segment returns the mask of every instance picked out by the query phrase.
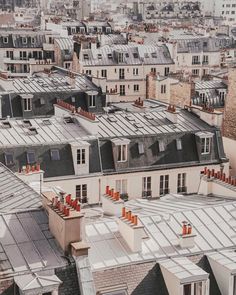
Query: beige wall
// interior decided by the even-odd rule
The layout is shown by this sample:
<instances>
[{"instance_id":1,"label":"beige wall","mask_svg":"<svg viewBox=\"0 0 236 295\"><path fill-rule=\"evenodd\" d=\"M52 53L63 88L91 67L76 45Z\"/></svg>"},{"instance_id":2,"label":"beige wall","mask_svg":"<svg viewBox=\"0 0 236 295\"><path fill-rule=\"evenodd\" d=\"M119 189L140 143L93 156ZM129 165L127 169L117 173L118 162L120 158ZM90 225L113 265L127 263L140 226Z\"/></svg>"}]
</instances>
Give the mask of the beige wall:
<instances>
[{"instance_id":1,"label":"beige wall","mask_svg":"<svg viewBox=\"0 0 236 295\"><path fill-rule=\"evenodd\" d=\"M223 140L224 148L227 158L229 158L230 166L231 167L230 171L230 175L232 176L236 176L236 144L236 140L231 139L226 137L223 137Z\"/></svg>"}]
</instances>

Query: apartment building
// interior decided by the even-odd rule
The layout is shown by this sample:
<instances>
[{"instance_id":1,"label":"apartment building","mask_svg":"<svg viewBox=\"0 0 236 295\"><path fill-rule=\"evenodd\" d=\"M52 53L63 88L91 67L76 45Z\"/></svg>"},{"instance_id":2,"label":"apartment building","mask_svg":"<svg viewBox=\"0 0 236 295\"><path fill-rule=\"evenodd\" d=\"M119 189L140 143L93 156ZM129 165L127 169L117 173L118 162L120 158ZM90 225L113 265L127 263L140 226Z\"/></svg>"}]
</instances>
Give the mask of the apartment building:
<instances>
[{"instance_id":1,"label":"apartment building","mask_svg":"<svg viewBox=\"0 0 236 295\"><path fill-rule=\"evenodd\" d=\"M176 71L182 71L193 75L191 76L200 77L210 74L213 70L221 67L221 50L230 47L232 40L227 37L206 37L198 35L195 36L186 34L183 34L178 37L171 38L167 45L170 51L172 59L175 61Z\"/></svg>"},{"instance_id":2,"label":"apartment building","mask_svg":"<svg viewBox=\"0 0 236 295\"><path fill-rule=\"evenodd\" d=\"M31 118L39 116L51 116L54 112L54 105L59 98L77 107L82 107L84 110L92 112L102 112L105 105L105 98L100 89L85 76L73 73L71 71L57 67L50 68L50 70L46 69L36 75L25 78L16 78L12 79L7 76L2 74L0 81L0 85L4 92L2 93L0 101L0 118L14 117ZM64 60L64 66L68 62L65 58ZM94 99L91 99L91 94Z\"/></svg>"},{"instance_id":3,"label":"apartment building","mask_svg":"<svg viewBox=\"0 0 236 295\"><path fill-rule=\"evenodd\" d=\"M101 86L103 92L109 93L107 102L120 101L133 101L139 97L143 99L146 98L146 93L147 89L146 85L147 81L147 76L150 72L157 73L166 76L173 71L175 66L168 49L166 45L154 46L149 45L133 44L124 45L119 44L99 46L99 43L92 43L89 45L83 46L83 44L79 44L75 46L74 65L74 70L92 77L97 80L97 85ZM115 96L111 94L119 94Z\"/></svg>"},{"instance_id":4,"label":"apartment building","mask_svg":"<svg viewBox=\"0 0 236 295\"><path fill-rule=\"evenodd\" d=\"M12 30L2 29L0 33L0 67L1 71L8 73L9 77L26 77L31 75L35 72L41 71L45 68L49 68L53 65L55 65L54 46L54 37L48 32L38 32L30 30Z\"/></svg>"},{"instance_id":5,"label":"apartment building","mask_svg":"<svg viewBox=\"0 0 236 295\"><path fill-rule=\"evenodd\" d=\"M171 107L154 101L138 101L134 104L130 103L115 104L111 113L96 116L60 100L55 105L55 116L50 118L20 119L9 119L1 121L0 135L1 142L0 161L5 164L20 177L26 177L30 175L36 164L40 164L44 174L44 184L50 186L59 187L71 194L77 196L83 204L96 204L101 202L101 195L107 185L111 186L121 193L123 198L133 199L137 198L154 199L169 193L180 193L191 194L197 192L200 179L200 173L206 164L215 169L223 169L228 176L228 161L225 157L219 129L222 115L196 107L175 110Z\"/></svg>"}]
</instances>

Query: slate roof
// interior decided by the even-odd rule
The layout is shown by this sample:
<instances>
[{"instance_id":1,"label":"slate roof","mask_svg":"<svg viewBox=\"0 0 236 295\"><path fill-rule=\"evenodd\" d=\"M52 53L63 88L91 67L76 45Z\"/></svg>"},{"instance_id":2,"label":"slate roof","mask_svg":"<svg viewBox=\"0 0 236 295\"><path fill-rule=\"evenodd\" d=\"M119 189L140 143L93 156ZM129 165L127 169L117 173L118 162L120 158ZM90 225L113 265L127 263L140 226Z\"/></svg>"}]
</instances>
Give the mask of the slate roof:
<instances>
[{"instance_id":1,"label":"slate roof","mask_svg":"<svg viewBox=\"0 0 236 295\"><path fill-rule=\"evenodd\" d=\"M0 164L0 214L6 213L25 210L26 209L36 209L41 207L41 198L39 194L38 194L10 171L10 170L1 163Z\"/></svg>"}]
</instances>

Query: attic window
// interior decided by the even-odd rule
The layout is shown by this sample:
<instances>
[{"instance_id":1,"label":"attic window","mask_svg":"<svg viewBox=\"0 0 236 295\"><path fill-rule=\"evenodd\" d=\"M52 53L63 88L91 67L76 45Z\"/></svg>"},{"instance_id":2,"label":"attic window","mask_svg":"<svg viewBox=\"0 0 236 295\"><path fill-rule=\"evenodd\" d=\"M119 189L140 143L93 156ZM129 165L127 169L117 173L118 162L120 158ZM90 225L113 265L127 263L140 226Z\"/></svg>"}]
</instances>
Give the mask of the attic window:
<instances>
[{"instance_id":1,"label":"attic window","mask_svg":"<svg viewBox=\"0 0 236 295\"><path fill-rule=\"evenodd\" d=\"M151 54L153 58L157 58L157 54L158 53L154 52Z\"/></svg>"},{"instance_id":2,"label":"attic window","mask_svg":"<svg viewBox=\"0 0 236 295\"><path fill-rule=\"evenodd\" d=\"M14 163L13 160L13 153L5 153L4 157L5 155L5 165L8 166L13 164Z\"/></svg>"},{"instance_id":3,"label":"attic window","mask_svg":"<svg viewBox=\"0 0 236 295\"><path fill-rule=\"evenodd\" d=\"M69 117L64 117L64 121L66 124L73 123L75 122L73 121L72 117L67 116Z\"/></svg>"},{"instance_id":4,"label":"attic window","mask_svg":"<svg viewBox=\"0 0 236 295\"><path fill-rule=\"evenodd\" d=\"M138 142L140 143L138 143L138 148L139 154L144 154L144 147L143 143Z\"/></svg>"},{"instance_id":5,"label":"attic window","mask_svg":"<svg viewBox=\"0 0 236 295\"><path fill-rule=\"evenodd\" d=\"M22 42L23 44L27 44L27 38L26 37L22 37Z\"/></svg>"},{"instance_id":6,"label":"attic window","mask_svg":"<svg viewBox=\"0 0 236 295\"><path fill-rule=\"evenodd\" d=\"M118 162L126 162L127 160L127 146L126 144L124 145L118 145Z\"/></svg>"},{"instance_id":7,"label":"attic window","mask_svg":"<svg viewBox=\"0 0 236 295\"><path fill-rule=\"evenodd\" d=\"M138 58L138 53L136 52L134 52L133 55L134 58Z\"/></svg>"},{"instance_id":8,"label":"attic window","mask_svg":"<svg viewBox=\"0 0 236 295\"><path fill-rule=\"evenodd\" d=\"M34 37L31 37L31 43L34 44L36 43L36 41Z\"/></svg>"},{"instance_id":9,"label":"attic window","mask_svg":"<svg viewBox=\"0 0 236 295\"><path fill-rule=\"evenodd\" d=\"M36 128L34 127L29 127L28 131L29 129L29 134L32 135L37 135L38 133Z\"/></svg>"},{"instance_id":10,"label":"attic window","mask_svg":"<svg viewBox=\"0 0 236 295\"><path fill-rule=\"evenodd\" d=\"M83 54L84 60L88 60L89 58L88 54L84 54L84 56Z\"/></svg>"},{"instance_id":11,"label":"attic window","mask_svg":"<svg viewBox=\"0 0 236 295\"><path fill-rule=\"evenodd\" d=\"M56 161L60 160L60 154L58 149L52 149L50 152L51 156L51 160Z\"/></svg>"},{"instance_id":12,"label":"attic window","mask_svg":"<svg viewBox=\"0 0 236 295\"><path fill-rule=\"evenodd\" d=\"M9 121L3 121L2 123L2 127L7 128L11 128L11 125Z\"/></svg>"},{"instance_id":13,"label":"attic window","mask_svg":"<svg viewBox=\"0 0 236 295\"><path fill-rule=\"evenodd\" d=\"M3 37L3 43L6 44L8 43L8 37Z\"/></svg>"},{"instance_id":14,"label":"attic window","mask_svg":"<svg viewBox=\"0 0 236 295\"><path fill-rule=\"evenodd\" d=\"M98 59L102 59L102 55L100 54L98 54Z\"/></svg>"},{"instance_id":15,"label":"attic window","mask_svg":"<svg viewBox=\"0 0 236 295\"><path fill-rule=\"evenodd\" d=\"M23 123L24 127L29 127L33 125L31 123L30 120L23 120Z\"/></svg>"},{"instance_id":16,"label":"attic window","mask_svg":"<svg viewBox=\"0 0 236 295\"><path fill-rule=\"evenodd\" d=\"M182 150L182 140L180 139L176 139L176 146L177 150Z\"/></svg>"},{"instance_id":17,"label":"attic window","mask_svg":"<svg viewBox=\"0 0 236 295\"><path fill-rule=\"evenodd\" d=\"M45 105L46 101L45 103L45 98L41 97L40 99L40 103L41 105Z\"/></svg>"},{"instance_id":18,"label":"attic window","mask_svg":"<svg viewBox=\"0 0 236 295\"><path fill-rule=\"evenodd\" d=\"M30 164L34 164L36 161L35 156L35 152L34 151L30 151L28 152L27 153L27 163Z\"/></svg>"},{"instance_id":19,"label":"attic window","mask_svg":"<svg viewBox=\"0 0 236 295\"><path fill-rule=\"evenodd\" d=\"M128 58L129 58L129 54L127 53L125 53L125 57Z\"/></svg>"},{"instance_id":20,"label":"attic window","mask_svg":"<svg viewBox=\"0 0 236 295\"><path fill-rule=\"evenodd\" d=\"M165 145L163 140L159 140L158 142L159 148L159 152L164 152L165 150Z\"/></svg>"},{"instance_id":21,"label":"attic window","mask_svg":"<svg viewBox=\"0 0 236 295\"><path fill-rule=\"evenodd\" d=\"M112 59L112 54L109 53L107 56L108 56L108 59Z\"/></svg>"},{"instance_id":22,"label":"attic window","mask_svg":"<svg viewBox=\"0 0 236 295\"><path fill-rule=\"evenodd\" d=\"M112 116L109 116L108 119L110 122L117 122L117 121L116 117Z\"/></svg>"},{"instance_id":23,"label":"attic window","mask_svg":"<svg viewBox=\"0 0 236 295\"><path fill-rule=\"evenodd\" d=\"M149 57L148 53L144 53L144 57L146 58L150 58Z\"/></svg>"},{"instance_id":24,"label":"attic window","mask_svg":"<svg viewBox=\"0 0 236 295\"><path fill-rule=\"evenodd\" d=\"M51 121L48 119L46 119L42 121L43 125L51 125Z\"/></svg>"}]
</instances>

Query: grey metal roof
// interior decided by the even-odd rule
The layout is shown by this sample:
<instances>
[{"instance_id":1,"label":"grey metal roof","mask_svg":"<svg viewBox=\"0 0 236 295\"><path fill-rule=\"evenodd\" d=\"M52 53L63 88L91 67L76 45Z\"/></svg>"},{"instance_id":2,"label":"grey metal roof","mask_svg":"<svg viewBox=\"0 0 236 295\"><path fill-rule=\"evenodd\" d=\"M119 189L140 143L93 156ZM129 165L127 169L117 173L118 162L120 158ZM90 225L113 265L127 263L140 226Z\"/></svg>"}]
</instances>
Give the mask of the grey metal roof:
<instances>
[{"instance_id":1,"label":"grey metal roof","mask_svg":"<svg viewBox=\"0 0 236 295\"><path fill-rule=\"evenodd\" d=\"M41 196L37 193L25 183L20 179L16 176L7 168L0 162L0 214L7 212L13 212L20 211L28 209L35 209L41 207Z\"/></svg>"},{"instance_id":2,"label":"grey metal roof","mask_svg":"<svg viewBox=\"0 0 236 295\"><path fill-rule=\"evenodd\" d=\"M54 42L58 44L59 48L62 50L69 50L70 52L73 51L73 47L74 43L72 38L66 37L59 37L61 38L56 38L55 37Z\"/></svg>"},{"instance_id":3,"label":"grey metal roof","mask_svg":"<svg viewBox=\"0 0 236 295\"><path fill-rule=\"evenodd\" d=\"M7 92L22 94L35 93L46 93L76 91L84 91L96 89L97 87L85 76L77 74L75 77L75 83L72 87L68 81L68 76L67 78L66 73L62 74L58 72L54 72L49 78L48 75L42 73L36 74L39 76L34 76L26 78L13 79L9 80L0 80L0 85L1 89Z\"/></svg>"},{"instance_id":4,"label":"grey metal roof","mask_svg":"<svg viewBox=\"0 0 236 295\"><path fill-rule=\"evenodd\" d=\"M158 106L154 111L150 112L146 112L144 107L143 112L132 113L122 112L117 112L109 114L97 116L99 123L99 136L103 138L112 137L116 137L154 135L159 135L168 133L172 133L191 132L204 129L205 128L209 128L209 126L197 118L194 117L185 110L181 110L178 115L179 121L178 123L174 124L169 121L166 116L166 106ZM139 109L141 108L135 107L133 107Z\"/></svg>"},{"instance_id":5,"label":"grey metal roof","mask_svg":"<svg viewBox=\"0 0 236 295\"><path fill-rule=\"evenodd\" d=\"M66 266L67 262L61 257L63 254L55 240L51 234L48 227L48 218L44 210L36 210L38 211L33 211L11 214L7 214L0 216L0 226L1 230L0 241L0 278L8 277L14 274L26 274L43 270Z\"/></svg>"},{"instance_id":6,"label":"grey metal roof","mask_svg":"<svg viewBox=\"0 0 236 295\"><path fill-rule=\"evenodd\" d=\"M207 254L207 257L214 261L215 261L221 265L233 274L236 274L236 254L235 250L222 250L220 251L219 251Z\"/></svg>"},{"instance_id":7,"label":"grey metal roof","mask_svg":"<svg viewBox=\"0 0 236 295\"><path fill-rule=\"evenodd\" d=\"M196 81L195 84L195 89L196 91L210 89L227 89L227 85L223 82L220 80L211 80L207 81Z\"/></svg>"},{"instance_id":8,"label":"grey metal roof","mask_svg":"<svg viewBox=\"0 0 236 295\"><path fill-rule=\"evenodd\" d=\"M44 118L28 119L31 125L30 127L36 128L38 134L31 134L28 126L23 120L15 119L9 119L10 124L12 128L5 128L1 123L5 121L0 121L0 145L2 146L9 147L13 146L38 145L50 143L52 144L57 143L66 143L79 140L85 137L89 138L88 132L81 126L75 121L74 123L65 123L64 119L59 117L54 116L49 118Z\"/></svg>"},{"instance_id":9,"label":"grey metal roof","mask_svg":"<svg viewBox=\"0 0 236 295\"><path fill-rule=\"evenodd\" d=\"M185 257L177 257L175 258L163 260L159 262L160 265L167 270L176 277L176 279L180 281L181 284L191 283L196 281L200 281L207 280L209 275L208 273L207 273L201 268Z\"/></svg>"},{"instance_id":10,"label":"grey metal roof","mask_svg":"<svg viewBox=\"0 0 236 295\"><path fill-rule=\"evenodd\" d=\"M94 271L147 261L152 261L183 256L188 256L226 249L235 248L236 238L236 230L235 226L236 222L236 202L221 200L218 205L217 199L212 203L208 204L209 199L205 199L205 207L203 198L201 199L202 205L198 207L199 202L198 198L183 198L178 197L172 200L171 206L175 206L177 202L183 209L170 214L169 209L164 209L160 216L159 211L158 200L154 202L150 200L150 204L156 204L157 211L145 216L138 213L140 222L144 227L147 237L142 242L142 251L135 253L130 250L125 241L119 233L116 219L110 218L105 218L93 223L86 224L86 236L91 247L89 254L90 262ZM195 247L182 250L179 246L179 235L182 229L182 221L186 220L192 224L193 228L193 233L196 234L195 241ZM155 205L152 210L155 211ZM191 204L195 209L191 208Z\"/></svg>"},{"instance_id":11,"label":"grey metal roof","mask_svg":"<svg viewBox=\"0 0 236 295\"><path fill-rule=\"evenodd\" d=\"M145 64L173 64L173 60L172 60L167 46L163 45L155 45L157 46L149 45L140 45L134 44L124 45L118 44L120 45L106 45L96 49L86 49L81 51L82 57L82 63L87 66L117 65L117 62L113 55L115 51L116 52L124 52L124 62L120 64L134 64L138 65ZM88 54L88 58L84 59L84 54ZM112 58L111 58L107 55L112 55ZM136 57L133 55L136 54Z\"/></svg>"}]
</instances>

